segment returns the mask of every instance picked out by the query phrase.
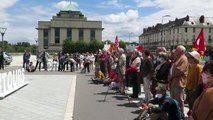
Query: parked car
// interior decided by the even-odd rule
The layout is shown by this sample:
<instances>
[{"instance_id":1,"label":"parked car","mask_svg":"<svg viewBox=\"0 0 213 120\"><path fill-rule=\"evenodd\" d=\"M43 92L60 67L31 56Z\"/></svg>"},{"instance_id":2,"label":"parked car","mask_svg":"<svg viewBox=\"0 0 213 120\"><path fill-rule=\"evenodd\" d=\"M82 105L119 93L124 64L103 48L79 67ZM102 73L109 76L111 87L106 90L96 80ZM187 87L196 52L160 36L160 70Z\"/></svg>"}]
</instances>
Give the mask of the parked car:
<instances>
[{"instance_id":1,"label":"parked car","mask_svg":"<svg viewBox=\"0 0 213 120\"><path fill-rule=\"evenodd\" d=\"M4 52L4 64L6 65L10 65L10 64L13 60L12 56L8 53L6 52Z\"/></svg>"}]
</instances>

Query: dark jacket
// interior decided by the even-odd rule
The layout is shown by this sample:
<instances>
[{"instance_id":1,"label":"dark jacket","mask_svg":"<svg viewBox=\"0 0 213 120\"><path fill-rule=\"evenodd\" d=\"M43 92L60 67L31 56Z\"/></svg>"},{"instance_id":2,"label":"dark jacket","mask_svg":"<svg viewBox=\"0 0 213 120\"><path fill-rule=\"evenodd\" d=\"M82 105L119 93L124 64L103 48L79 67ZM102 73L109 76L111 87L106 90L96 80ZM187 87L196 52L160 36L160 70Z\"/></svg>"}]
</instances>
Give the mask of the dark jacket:
<instances>
[{"instance_id":1,"label":"dark jacket","mask_svg":"<svg viewBox=\"0 0 213 120\"><path fill-rule=\"evenodd\" d=\"M161 98L156 98L148 102L153 104L157 104L160 106L155 108L154 108L150 111L153 113L159 113L164 112L168 113L169 120L180 120L182 116L181 110L179 106L177 101L174 99L168 96L164 96Z\"/></svg>"},{"instance_id":2,"label":"dark jacket","mask_svg":"<svg viewBox=\"0 0 213 120\"><path fill-rule=\"evenodd\" d=\"M144 59L140 68L141 68L140 73L141 71L142 75L143 78L148 76L150 74L154 73L154 65L152 60L150 59Z\"/></svg>"},{"instance_id":3,"label":"dark jacket","mask_svg":"<svg viewBox=\"0 0 213 120\"><path fill-rule=\"evenodd\" d=\"M167 84L168 82L168 77L171 65L171 62L167 62L163 63L158 71L157 70L156 76L157 82L163 83Z\"/></svg>"}]
</instances>

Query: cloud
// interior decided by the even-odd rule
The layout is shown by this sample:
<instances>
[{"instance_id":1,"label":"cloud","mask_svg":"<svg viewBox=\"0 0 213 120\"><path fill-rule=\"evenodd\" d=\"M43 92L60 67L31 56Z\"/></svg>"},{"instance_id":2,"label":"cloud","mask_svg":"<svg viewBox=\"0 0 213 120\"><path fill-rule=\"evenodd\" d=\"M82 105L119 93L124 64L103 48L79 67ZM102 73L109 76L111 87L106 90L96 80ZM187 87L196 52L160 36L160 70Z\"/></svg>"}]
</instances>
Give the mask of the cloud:
<instances>
[{"instance_id":1,"label":"cloud","mask_svg":"<svg viewBox=\"0 0 213 120\"><path fill-rule=\"evenodd\" d=\"M20 0L1 0L0 9L1 10L3 10L12 6Z\"/></svg>"},{"instance_id":2,"label":"cloud","mask_svg":"<svg viewBox=\"0 0 213 120\"><path fill-rule=\"evenodd\" d=\"M98 3L98 7L103 8L113 8L118 9L131 8L131 6L122 4L118 1L120 0L111 0L109 1L104 1L99 4Z\"/></svg>"},{"instance_id":3,"label":"cloud","mask_svg":"<svg viewBox=\"0 0 213 120\"><path fill-rule=\"evenodd\" d=\"M135 2L136 2L138 7L153 7L157 5L152 1L154 0L135 0Z\"/></svg>"},{"instance_id":4,"label":"cloud","mask_svg":"<svg viewBox=\"0 0 213 120\"><path fill-rule=\"evenodd\" d=\"M19 1L17 0L2 0L0 6L0 12L1 10L0 15L0 19L1 17L0 22L1 26L3 24L4 27L4 23L8 21L10 19L9 15L10 16L6 11L6 9L14 5Z\"/></svg>"},{"instance_id":5,"label":"cloud","mask_svg":"<svg viewBox=\"0 0 213 120\"><path fill-rule=\"evenodd\" d=\"M137 10L130 9L125 12L115 13L117 14L100 15L92 13L86 13L86 15L88 18L88 20L103 20L103 27L104 29L102 33L103 39L104 40L110 40L114 41L116 35L120 36L119 37L119 39L127 41L131 38L132 41L137 41L138 39L138 34L140 34L142 29L140 23L141 25L141 19Z\"/></svg>"},{"instance_id":6,"label":"cloud","mask_svg":"<svg viewBox=\"0 0 213 120\"><path fill-rule=\"evenodd\" d=\"M71 4L75 7L78 7L79 6L78 3L72 1L71 3L68 1L62 1L54 4L55 8L59 9L59 10L69 5L70 4Z\"/></svg>"},{"instance_id":7,"label":"cloud","mask_svg":"<svg viewBox=\"0 0 213 120\"><path fill-rule=\"evenodd\" d=\"M138 18L139 16L138 12L137 10L133 10L132 9L128 10L126 13L122 12L117 14L114 14L106 15L103 20L104 20L105 23L110 23L108 24L113 23L111 24L115 23L117 24L120 23L120 24L131 21Z\"/></svg>"}]
</instances>

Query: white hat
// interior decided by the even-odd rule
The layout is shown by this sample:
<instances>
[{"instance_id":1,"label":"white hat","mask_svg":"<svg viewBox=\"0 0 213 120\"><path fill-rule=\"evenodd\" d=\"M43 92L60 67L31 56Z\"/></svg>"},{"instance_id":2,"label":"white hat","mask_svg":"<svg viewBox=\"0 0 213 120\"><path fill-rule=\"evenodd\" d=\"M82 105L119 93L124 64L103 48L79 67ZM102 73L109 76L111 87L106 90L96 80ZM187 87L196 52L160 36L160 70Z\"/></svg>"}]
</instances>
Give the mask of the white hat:
<instances>
[{"instance_id":1,"label":"white hat","mask_svg":"<svg viewBox=\"0 0 213 120\"><path fill-rule=\"evenodd\" d=\"M191 51L193 52L188 52L192 57L199 61L200 55L197 51Z\"/></svg>"}]
</instances>

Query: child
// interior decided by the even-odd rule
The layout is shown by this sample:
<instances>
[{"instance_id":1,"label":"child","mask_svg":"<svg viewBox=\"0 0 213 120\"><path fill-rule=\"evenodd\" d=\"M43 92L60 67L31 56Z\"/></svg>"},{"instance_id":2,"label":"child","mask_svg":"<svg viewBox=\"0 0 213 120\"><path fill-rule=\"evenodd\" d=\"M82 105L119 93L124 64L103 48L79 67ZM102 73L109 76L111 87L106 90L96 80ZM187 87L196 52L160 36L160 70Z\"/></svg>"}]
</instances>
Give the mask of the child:
<instances>
[{"instance_id":1,"label":"child","mask_svg":"<svg viewBox=\"0 0 213 120\"><path fill-rule=\"evenodd\" d=\"M31 61L27 67L26 71L27 70L29 72L34 72L35 70L35 68L32 61Z\"/></svg>"}]
</instances>

